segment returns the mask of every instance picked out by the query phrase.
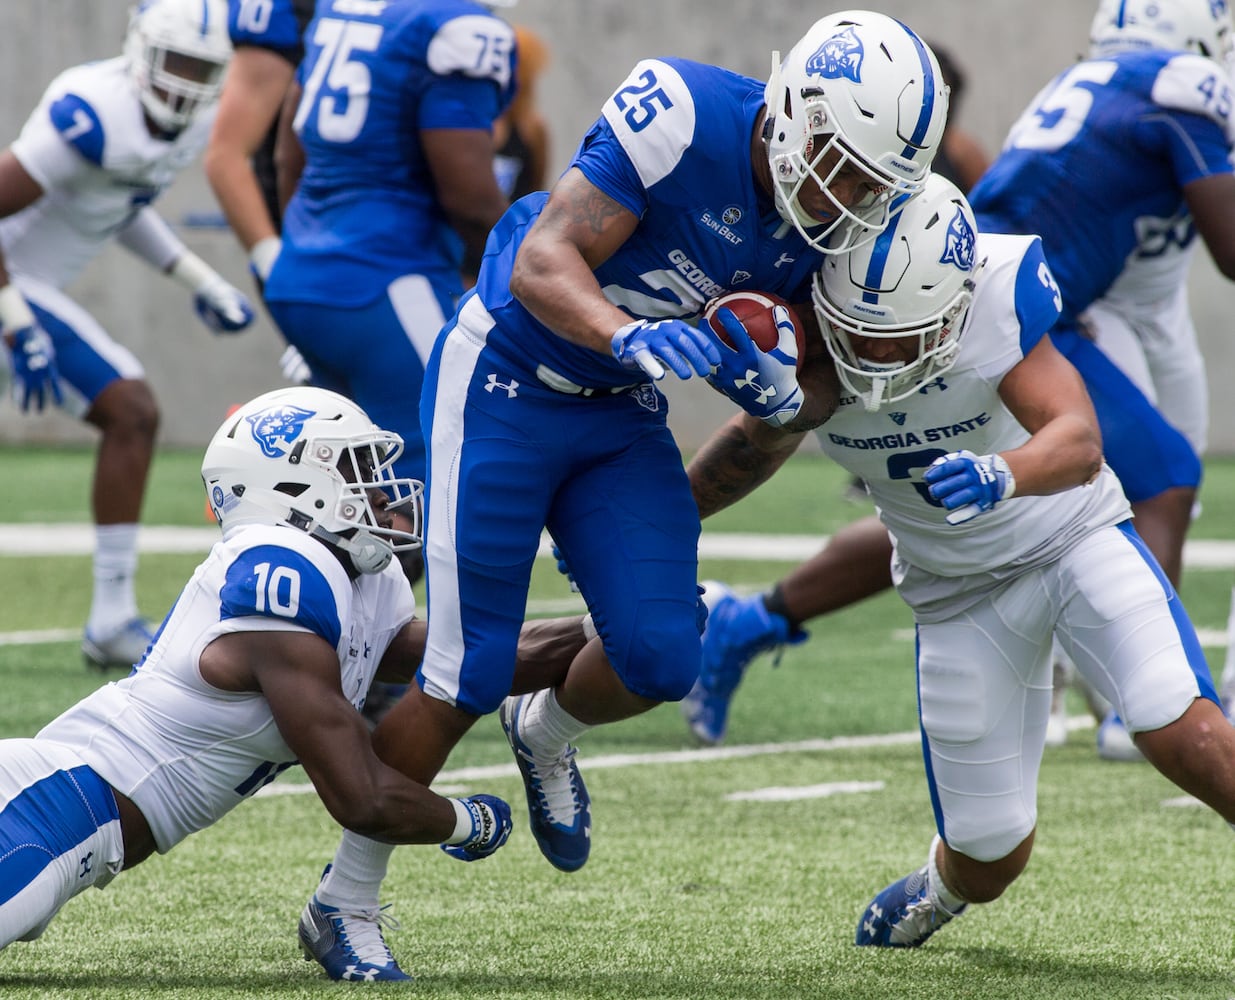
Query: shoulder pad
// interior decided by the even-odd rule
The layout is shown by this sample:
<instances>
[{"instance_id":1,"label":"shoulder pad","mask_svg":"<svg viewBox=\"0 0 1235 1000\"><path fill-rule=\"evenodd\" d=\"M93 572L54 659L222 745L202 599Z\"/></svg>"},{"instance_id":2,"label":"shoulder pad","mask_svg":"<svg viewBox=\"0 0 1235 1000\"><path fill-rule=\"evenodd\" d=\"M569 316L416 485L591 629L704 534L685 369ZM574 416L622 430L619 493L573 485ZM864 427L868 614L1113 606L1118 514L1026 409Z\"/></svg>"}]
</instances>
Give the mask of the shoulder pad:
<instances>
[{"instance_id":1,"label":"shoulder pad","mask_svg":"<svg viewBox=\"0 0 1235 1000\"><path fill-rule=\"evenodd\" d=\"M49 108L49 116L53 125L64 141L75 148L83 157L96 165L102 165L105 142L105 132L99 115L93 106L77 94L68 93L54 101Z\"/></svg>"},{"instance_id":2,"label":"shoulder pad","mask_svg":"<svg viewBox=\"0 0 1235 1000\"><path fill-rule=\"evenodd\" d=\"M1226 129L1231 119L1233 94L1230 80L1223 67L1211 59L1193 53L1181 53L1171 58L1160 70L1154 80L1151 91L1151 99L1160 107L1208 117Z\"/></svg>"},{"instance_id":3,"label":"shoulder pad","mask_svg":"<svg viewBox=\"0 0 1235 1000\"><path fill-rule=\"evenodd\" d=\"M631 160L645 186L649 188L672 172L691 143L695 132L696 110L693 96L679 72L667 62L652 59L640 61L605 104L602 114Z\"/></svg>"},{"instance_id":4,"label":"shoulder pad","mask_svg":"<svg viewBox=\"0 0 1235 1000\"><path fill-rule=\"evenodd\" d=\"M477 79L492 79L504 92L511 84L513 73L514 33L510 25L498 18L482 14L470 14L452 18L439 25L429 44L426 56L427 67L438 76L458 74Z\"/></svg>"}]
</instances>

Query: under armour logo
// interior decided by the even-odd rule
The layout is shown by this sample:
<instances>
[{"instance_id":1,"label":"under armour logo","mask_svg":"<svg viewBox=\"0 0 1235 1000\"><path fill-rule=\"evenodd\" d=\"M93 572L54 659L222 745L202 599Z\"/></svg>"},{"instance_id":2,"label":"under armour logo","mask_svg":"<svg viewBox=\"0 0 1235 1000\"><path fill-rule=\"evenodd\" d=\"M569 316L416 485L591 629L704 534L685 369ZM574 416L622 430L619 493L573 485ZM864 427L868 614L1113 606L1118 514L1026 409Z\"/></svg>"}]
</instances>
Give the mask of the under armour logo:
<instances>
[{"instance_id":1,"label":"under armour logo","mask_svg":"<svg viewBox=\"0 0 1235 1000\"><path fill-rule=\"evenodd\" d=\"M775 386L762 387L754 379L759 373L755 370L747 369L743 378L735 380L734 384L739 389L749 388L755 391L757 397L756 401L759 405L763 405L770 399L778 395Z\"/></svg>"},{"instance_id":2,"label":"under armour logo","mask_svg":"<svg viewBox=\"0 0 1235 1000\"><path fill-rule=\"evenodd\" d=\"M345 969L341 978L348 981L359 981L370 982L377 981L377 975L380 970L377 967L371 966L363 968L349 964Z\"/></svg>"},{"instance_id":3,"label":"under armour logo","mask_svg":"<svg viewBox=\"0 0 1235 1000\"><path fill-rule=\"evenodd\" d=\"M496 374L490 373L487 377L487 384L484 386L485 390L491 393L497 388L505 390L508 398L516 398L519 385L517 381L512 379L508 384L500 383Z\"/></svg>"},{"instance_id":4,"label":"under armour logo","mask_svg":"<svg viewBox=\"0 0 1235 1000\"><path fill-rule=\"evenodd\" d=\"M773 264L774 268L779 268L785 264L791 264L795 262L796 258L786 253L782 252L779 256L778 260Z\"/></svg>"},{"instance_id":5,"label":"under armour logo","mask_svg":"<svg viewBox=\"0 0 1235 1000\"><path fill-rule=\"evenodd\" d=\"M368 642L364 642L364 658L369 658L371 651L372 646Z\"/></svg>"},{"instance_id":6,"label":"under armour logo","mask_svg":"<svg viewBox=\"0 0 1235 1000\"><path fill-rule=\"evenodd\" d=\"M93 871L91 861L94 853L91 850L86 856L79 859L79 866L81 870L79 874L79 878L84 878Z\"/></svg>"},{"instance_id":7,"label":"under armour logo","mask_svg":"<svg viewBox=\"0 0 1235 1000\"><path fill-rule=\"evenodd\" d=\"M924 384L919 388L918 392L925 395L930 388L936 388L946 392L948 388L943 380L942 375Z\"/></svg>"},{"instance_id":8,"label":"under armour logo","mask_svg":"<svg viewBox=\"0 0 1235 1000\"><path fill-rule=\"evenodd\" d=\"M874 921L882 918L884 913L883 909L876 903L872 903L868 911L868 915L863 922L863 930L869 935L874 935L876 931L876 927Z\"/></svg>"}]
</instances>

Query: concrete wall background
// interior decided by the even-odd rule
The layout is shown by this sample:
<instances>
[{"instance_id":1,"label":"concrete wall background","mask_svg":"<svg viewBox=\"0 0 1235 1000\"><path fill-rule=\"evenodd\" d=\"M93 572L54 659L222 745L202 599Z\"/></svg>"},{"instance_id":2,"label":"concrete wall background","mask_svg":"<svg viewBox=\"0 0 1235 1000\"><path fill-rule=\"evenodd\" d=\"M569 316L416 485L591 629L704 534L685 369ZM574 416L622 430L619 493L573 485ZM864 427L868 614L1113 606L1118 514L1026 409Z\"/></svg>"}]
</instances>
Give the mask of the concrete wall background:
<instances>
[{"instance_id":1,"label":"concrete wall background","mask_svg":"<svg viewBox=\"0 0 1235 1000\"><path fill-rule=\"evenodd\" d=\"M552 164L560 170L607 96L637 60L650 55L677 55L716 63L759 78L766 77L773 49L787 50L816 19L840 7L767 0L754 8L742 0L677 0L618 4L604 0L521 0L508 17L537 31L547 40L553 57L538 96L553 128ZM254 328L236 337L215 337L194 317L187 293L114 246L103 253L70 291L113 335L142 358L163 410L162 442L195 445L206 443L229 405L280 384L281 339L264 317ZM987 0L982 4L969 0L882 0L874 7L902 19L930 41L946 46L968 74L968 93L956 119L994 152L1018 112L1049 77L1084 52L1093 4L1079 0ZM6 5L0 21L0 143L8 145L56 71L78 62L120 53L128 0L41 0L37 3ZM1222 374L1235 370L1235 350L1227 333L1235 292L1201 252L1190 283L1194 312L1208 363L1212 419L1211 451L1235 454L1235 401L1224 390ZM229 232L180 227L186 214L217 208L199 169L183 175L158 206L191 247L244 289L250 289L242 253ZM705 386L688 383L669 386L675 431L685 449L694 448L733 408ZM0 439L11 441L93 440L92 431L62 416L24 417L9 402L0 403Z\"/></svg>"}]
</instances>

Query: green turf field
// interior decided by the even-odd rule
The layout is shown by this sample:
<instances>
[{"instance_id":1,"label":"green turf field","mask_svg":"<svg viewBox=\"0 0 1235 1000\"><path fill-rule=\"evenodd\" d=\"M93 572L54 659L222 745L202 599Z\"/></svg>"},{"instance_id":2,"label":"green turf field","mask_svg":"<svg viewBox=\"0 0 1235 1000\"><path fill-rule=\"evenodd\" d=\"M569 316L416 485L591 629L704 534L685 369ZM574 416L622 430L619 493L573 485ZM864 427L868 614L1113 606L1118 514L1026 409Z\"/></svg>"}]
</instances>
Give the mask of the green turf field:
<instances>
[{"instance_id":1,"label":"green turf field","mask_svg":"<svg viewBox=\"0 0 1235 1000\"><path fill-rule=\"evenodd\" d=\"M909 614L890 593L813 625L811 642L785 651L779 669L757 661L734 705L727 752L695 751L674 705L584 736L579 759L593 799L593 858L578 874L561 874L542 860L526 827L521 788L496 718L481 721L452 757L439 789L493 792L515 803L519 823L507 848L482 863L462 865L429 846L396 851L385 895L403 926L387 939L414 982L404 987L333 984L298 955L297 917L335 845L339 830L311 794L268 795L246 803L209 830L70 903L41 939L0 952L0 998L118 998L317 997L377 991L435 998L910 998L1235 998L1235 937L1230 924L1235 838L1217 816L1188 804L1149 766L1101 762L1093 750L1093 729L1076 728L1067 747L1048 751L1041 778L1038 844L1027 872L1000 901L974 909L915 952L856 949L852 943L857 919L873 893L922 862L933 828L917 743ZM0 736L25 736L101 681L81 665L76 641L13 642L14 631L80 628L88 606L90 566L87 556L0 556ZM840 499L845 477L818 456L801 456L745 503L707 523L711 532L826 533L868 510ZM0 449L0 523L87 522L89 451ZM157 458L144 520L149 524L205 525L196 453L166 451ZM1195 539L1235 539L1235 461L1210 462ZM1203 636L1224 630L1233 569L1186 569L1183 595ZM146 554L140 568L140 598L146 614L161 616L199 556ZM792 565L784 561L705 561L701 573L748 588L766 585ZM546 558L532 582L536 608L578 606ZM816 788L816 797L781 800L765 790ZM304 777L293 770L274 786L294 793ZM1220 669L1223 650L1208 647L1211 666Z\"/></svg>"}]
</instances>

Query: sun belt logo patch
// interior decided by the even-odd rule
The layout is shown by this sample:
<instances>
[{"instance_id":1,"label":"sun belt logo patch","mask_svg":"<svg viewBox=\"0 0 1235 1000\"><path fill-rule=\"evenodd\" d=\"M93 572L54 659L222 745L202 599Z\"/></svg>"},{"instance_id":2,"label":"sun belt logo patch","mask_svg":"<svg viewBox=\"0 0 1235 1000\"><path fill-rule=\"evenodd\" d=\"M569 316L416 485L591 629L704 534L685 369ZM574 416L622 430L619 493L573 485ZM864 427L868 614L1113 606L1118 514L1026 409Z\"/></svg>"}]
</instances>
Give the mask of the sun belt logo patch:
<instances>
[{"instance_id":1,"label":"sun belt logo patch","mask_svg":"<svg viewBox=\"0 0 1235 1000\"><path fill-rule=\"evenodd\" d=\"M307 419L315 415L317 411L311 411L291 405L280 405L246 417L254 439L260 446L264 455L270 458L278 458L284 456L302 432Z\"/></svg>"},{"instance_id":2,"label":"sun belt logo patch","mask_svg":"<svg viewBox=\"0 0 1235 1000\"><path fill-rule=\"evenodd\" d=\"M945 247L939 263L952 263L964 272L972 271L974 264L976 238L974 230L958 205L952 220L949 222L945 238Z\"/></svg>"},{"instance_id":3,"label":"sun belt logo patch","mask_svg":"<svg viewBox=\"0 0 1235 1000\"><path fill-rule=\"evenodd\" d=\"M864 56L864 47L852 26L828 39L808 59L805 67L807 75L817 75L829 79L848 79L856 83L861 83L860 75Z\"/></svg>"}]
</instances>

